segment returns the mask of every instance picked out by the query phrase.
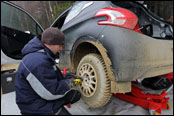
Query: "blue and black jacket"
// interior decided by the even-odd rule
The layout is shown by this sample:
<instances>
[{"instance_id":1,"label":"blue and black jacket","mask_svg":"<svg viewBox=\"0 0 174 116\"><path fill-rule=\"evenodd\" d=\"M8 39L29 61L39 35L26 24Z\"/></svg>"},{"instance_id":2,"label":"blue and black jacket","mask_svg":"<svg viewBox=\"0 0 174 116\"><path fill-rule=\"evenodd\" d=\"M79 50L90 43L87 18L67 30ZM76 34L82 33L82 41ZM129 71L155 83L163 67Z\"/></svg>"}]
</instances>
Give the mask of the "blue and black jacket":
<instances>
[{"instance_id":1,"label":"blue and black jacket","mask_svg":"<svg viewBox=\"0 0 174 116\"><path fill-rule=\"evenodd\" d=\"M15 90L16 88L16 102L22 114L53 114L57 112L62 105L64 105L64 101L63 97L70 91L68 84L73 80L69 79L64 79L64 77L61 72L57 67L54 59L55 55L48 48L43 45L37 37L35 37L26 44L22 50L22 53L24 56L18 68L16 75Z\"/></svg>"}]
</instances>

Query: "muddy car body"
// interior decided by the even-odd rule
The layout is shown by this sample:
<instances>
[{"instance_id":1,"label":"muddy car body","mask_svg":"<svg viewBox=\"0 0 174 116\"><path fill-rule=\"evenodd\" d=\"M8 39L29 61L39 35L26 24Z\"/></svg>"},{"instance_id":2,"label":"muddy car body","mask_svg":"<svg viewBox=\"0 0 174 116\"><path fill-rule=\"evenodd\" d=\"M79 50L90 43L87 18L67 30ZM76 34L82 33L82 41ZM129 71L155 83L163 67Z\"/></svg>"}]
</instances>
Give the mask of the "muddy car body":
<instances>
[{"instance_id":1,"label":"muddy car body","mask_svg":"<svg viewBox=\"0 0 174 116\"><path fill-rule=\"evenodd\" d=\"M173 72L173 28L171 24L161 19L153 14L145 7L141 3L125 1L121 2L99 1L82 1L80 2L76 2L61 14L57 18L52 24L51 27L58 27L65 35L65 41L62 53L61 51L59 59L60 61L59 66L61 69L65 68L69 68L71 71L84 78L83 83L78 87L84 97L82 97L86 104L94 108L105 105L109 100L112 93L125 93L131 91L131 81L156 76ZM123 25L125 21L129 21L128 25Z\"/></svg>"},{"instance_id":2,"label":"muddy car body","mask_svg":"<svg viewBox=\"0 0 174 116\"><path fill-rule=\"evenodd\" d=\"M80 88L80 89L84 96L84 101L89 105L93 107L101 106L101 104L105 104L109 97L109 93L123 93L131 91L131 81L138 79L142 79L147 77L151 77L164 74L169 73L173 71L173 51L172 53L173 45L173 27L167 22L154 15L143 6L143 5L136 2L114 2L97 1L93 2L83 2L77 3L71 9L68 13L66 18L64 24L61 29L65 34L66 38L65 42L64 49L60 56L60 67L68 67L74 72L82 76L86 76L86 81ZM123 8L128 10L132 13L136 15L138 19L137 23L142 33L139 33L132 29L125 28L117 25L110 24L98 24L102 21L110 22L111 15L107 12L108 8ZM95 62L101 62L103 69L102 71L107 73L101 73L97 67L88 65L89 61L86 60L91 57L94 58L103 59ZM105 9L105 12L97 15L101 9ZM106 95L95 94L97 90ZM89 72L94 70L95 75L91 75ZM104 80L99 80L99 78L107 78ZM102 90L98 89L100 88L95 89L98 86L102 88ZM92 76L97 76L93 81ZM75 17L73 12L78 13ZM97 99L97 96L102 96L101 98ZM95 57L95 54L100 55ZM91 76L90 80L87 78ZM54 26L56 23L54 21ZM94 103L95 99L97 101ZM104 77L101 75L105 75ZM98 83L102 83L101 85Z\"/></svg>"}]
</instances>

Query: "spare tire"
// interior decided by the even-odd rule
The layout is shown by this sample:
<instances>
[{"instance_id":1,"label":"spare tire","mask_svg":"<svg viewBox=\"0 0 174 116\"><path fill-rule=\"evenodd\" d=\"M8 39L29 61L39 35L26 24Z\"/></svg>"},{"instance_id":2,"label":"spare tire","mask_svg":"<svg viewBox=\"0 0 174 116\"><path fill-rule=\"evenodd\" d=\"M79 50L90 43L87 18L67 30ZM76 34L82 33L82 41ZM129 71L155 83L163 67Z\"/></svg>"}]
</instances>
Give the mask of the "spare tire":
<instances>
[{"instance_id":1,"label":"spare tire","mask_svg":"<svg viewBox=\"0 0 174 116\"><path fill-rule=\"evenodd\" d=\"M80 62L77 69L77 75L81 76L83 77L83 81L81 85L80 84L79 89L82 94L82 98L84 102L88 105L90 106L88 107L95 108L100 107L104 105L110 100L111 94L111 89L110 82L107 71L105 63L103 59L100 55L92 53L83 57Z\"/></svg>"}]
</instances>

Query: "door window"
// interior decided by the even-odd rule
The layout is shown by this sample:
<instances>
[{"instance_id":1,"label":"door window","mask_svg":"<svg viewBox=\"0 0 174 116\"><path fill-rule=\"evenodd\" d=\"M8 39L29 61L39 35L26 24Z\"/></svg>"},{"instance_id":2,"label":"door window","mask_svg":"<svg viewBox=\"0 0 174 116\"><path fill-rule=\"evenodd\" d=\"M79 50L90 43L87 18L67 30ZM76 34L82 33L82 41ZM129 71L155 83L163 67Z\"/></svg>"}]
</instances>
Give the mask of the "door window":
<instances>
[{"instance_id":1,"label":"door window","mask_svg":"<svg viewBox=\"0 0 174 116\"><path fill-rule=\"evenodd\" d=\"M25 44L35 36L37 35L41 35L42 31L43 32L41 28L32 17L22 10L16 6L13 6L13 4L9 4L5 2L1 2L1 47L3 52L8 56L15 59L21 59L22 57L21 51Z\"/></svg>"},{"instance_id":2,"label":"door window","mask_svg":"<svg viewBox=\"0 0 174 116\"><path fill-rule=\"evenodd\" d=\"M33 19L28 15L24 12L12 6L2 2L1 5L1 26L5 26L11 28L21 31L22 31L26 33L30 33L34 35L40 34L42 33L38 33L38 32L42 32L40 28L38 28L39 30L37 31L36 29L36 25L37 25L35 21L33 21Z\"/></svg>"}]
</instances>

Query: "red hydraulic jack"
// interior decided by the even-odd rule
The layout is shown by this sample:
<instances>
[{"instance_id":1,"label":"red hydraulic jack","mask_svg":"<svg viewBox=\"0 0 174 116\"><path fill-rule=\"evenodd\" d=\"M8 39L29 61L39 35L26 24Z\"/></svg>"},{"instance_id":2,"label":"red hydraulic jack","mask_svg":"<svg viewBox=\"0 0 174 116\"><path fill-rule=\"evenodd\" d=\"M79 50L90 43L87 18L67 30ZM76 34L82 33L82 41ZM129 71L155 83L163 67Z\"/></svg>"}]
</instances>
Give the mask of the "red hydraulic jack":
<instances>
[{"instance_id":1,"label":"red hydraulic jack","mask_svg":"<svg viewBox=\"0 0 174 116\"><path fill-rule=\"evenodd\" d=\"M166 96L171 89L173 88L173 84L166 90L165 90L160 94L152 94L132 84L132 91L129 93L123 94L119 93L115 94L112 95L128 102L135 104L149 110L149 113L152 115L158 115L159 113L161 114L162 109L166 110L170 110L171 109L171 105L168 101L170 98ZM171 76L173 77L173 72Z\"/></svg>"}]
</instances>

